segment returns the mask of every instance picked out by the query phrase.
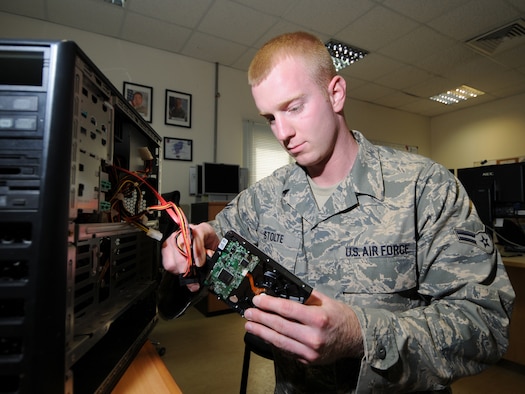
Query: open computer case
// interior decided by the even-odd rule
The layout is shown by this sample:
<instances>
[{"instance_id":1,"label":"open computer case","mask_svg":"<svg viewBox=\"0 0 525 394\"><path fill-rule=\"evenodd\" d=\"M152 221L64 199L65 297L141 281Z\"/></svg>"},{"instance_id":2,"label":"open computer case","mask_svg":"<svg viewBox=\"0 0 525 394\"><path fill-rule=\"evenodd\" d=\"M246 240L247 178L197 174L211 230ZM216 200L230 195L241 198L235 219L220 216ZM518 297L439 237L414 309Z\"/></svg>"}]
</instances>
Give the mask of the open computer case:
<instances>
[{"instance_id":1,"label":"open computer case","mask_svg":"<svg viewBox=\"0 0 525 394\"><path fill-rule=\"evenodd\" d=\"M0 217L0 393L89 393L110 391L146 339L157 320L156 291L159 280L159 241L148 236L144 229L154 229L158 220L155 214L143 214L139 224L133 214L157 202L155 191L159 189L161 138L141 116L128 104L122 95L73 41L0 40Z\"/></svg>"}]
</instances>

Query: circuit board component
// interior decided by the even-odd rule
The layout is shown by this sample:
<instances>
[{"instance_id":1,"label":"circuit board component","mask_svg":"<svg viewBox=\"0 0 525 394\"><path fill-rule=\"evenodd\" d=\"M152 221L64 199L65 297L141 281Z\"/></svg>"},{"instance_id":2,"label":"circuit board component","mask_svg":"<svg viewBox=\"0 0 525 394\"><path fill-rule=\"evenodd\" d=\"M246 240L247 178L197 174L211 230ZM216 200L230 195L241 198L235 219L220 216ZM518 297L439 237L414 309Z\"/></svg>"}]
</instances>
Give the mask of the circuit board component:
<instances>
[{"instance_id":1,"label":"circuit board component","mask_svg":"<svg viewBox=\"0 0 525 394\"><path fill-rule=\"evenodd\" d=\"M304 303L313 289L252 244L233 231L229 231L225 235L211 260L212 267L204 283L215 294L235 310L242 315L246 309L254 306L252 302L253 296L263 293Z\"/></svg>"}]
</instances>

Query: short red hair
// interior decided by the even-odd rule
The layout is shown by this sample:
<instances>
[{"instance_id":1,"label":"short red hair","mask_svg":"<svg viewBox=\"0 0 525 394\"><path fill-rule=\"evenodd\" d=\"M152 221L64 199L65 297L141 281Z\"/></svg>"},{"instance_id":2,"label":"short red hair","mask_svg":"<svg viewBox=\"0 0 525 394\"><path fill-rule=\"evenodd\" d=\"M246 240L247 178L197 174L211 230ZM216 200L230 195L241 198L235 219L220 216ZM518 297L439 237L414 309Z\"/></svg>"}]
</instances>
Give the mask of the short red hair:
<instances>
[{"instance_id":1,"label":"short red hair","mask_svg":"<svg viewBox=\"0 0 525 394\"><path fill-rule=\"evenodd\" d=\"M256 86L266 78L278 62L286 58L302 58L310 73L312 78L320 87L324 89L336 74L332 59L326 47L320 39L310 33L302 32L284 33L272 39L262 46L253 58L248 71L248 81L251 86Z\"/></svg>"}]
</instances>

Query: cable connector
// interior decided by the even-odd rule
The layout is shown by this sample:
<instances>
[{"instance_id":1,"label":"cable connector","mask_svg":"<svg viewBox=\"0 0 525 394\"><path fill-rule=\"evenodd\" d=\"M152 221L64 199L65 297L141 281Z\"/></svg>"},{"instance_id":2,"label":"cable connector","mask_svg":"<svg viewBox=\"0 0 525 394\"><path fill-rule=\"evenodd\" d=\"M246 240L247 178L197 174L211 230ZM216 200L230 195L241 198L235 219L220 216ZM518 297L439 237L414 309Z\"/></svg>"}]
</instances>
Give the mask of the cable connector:
<instances>
[{"instance_id":1,"label":"cable connector","mask_svg":"<svg viewBox=\"0 0 525 394\"><path fill-rule=\"evenodd\" d=\"M192 283L198 283L202 286L211 269L212 265L210 257L206 256L206 263L201 267L197 267L196 265L192 264L189 275L179 274L179 282L181 286L186 285Z\"/></svg>"},{"instance_id":2,"label":"cable connector","mask_svg":"<svg viewBox=\"0 0 525 394\"><path fill-rule=\"evenodd\" d=\"M163 234L159 231L155 229L149 228L148 227L148 232L147 230L146 235L158 241L161 241L163 237Z\"/></svg>"},{"instance_id":3,"label":"cable connector","mask_svg":"<svg viewBox=\"0 0 525 394\"><path fill-rule=\"evenodd\" d=\"M138 150L139 150L139 154L142 160L145 161L150 161L154 159L153 155L151 153L148 148L149 147L139 147Z\"/></svg>"}]
</instances>

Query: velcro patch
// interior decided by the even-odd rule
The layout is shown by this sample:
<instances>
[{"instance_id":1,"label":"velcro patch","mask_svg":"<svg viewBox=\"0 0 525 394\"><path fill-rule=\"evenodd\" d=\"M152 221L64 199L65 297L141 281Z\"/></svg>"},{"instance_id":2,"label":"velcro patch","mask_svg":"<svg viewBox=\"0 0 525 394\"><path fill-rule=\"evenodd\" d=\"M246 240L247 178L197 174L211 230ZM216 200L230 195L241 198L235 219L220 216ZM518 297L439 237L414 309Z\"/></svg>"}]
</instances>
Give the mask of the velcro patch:
<instances>
[{"instance_id":1,"label":"velcro patch","mask_svg":"<svg viewBox=\"0 0 525 394\"><path fill-rule=\"evenodd\" d=\"M490 236L487 234L485 230L481 231L475 233L469 230L455 229L455 233L460 243L475 245L489 254L492 254L494 250L494 245Z\"/></svg>"}]
</instances>

